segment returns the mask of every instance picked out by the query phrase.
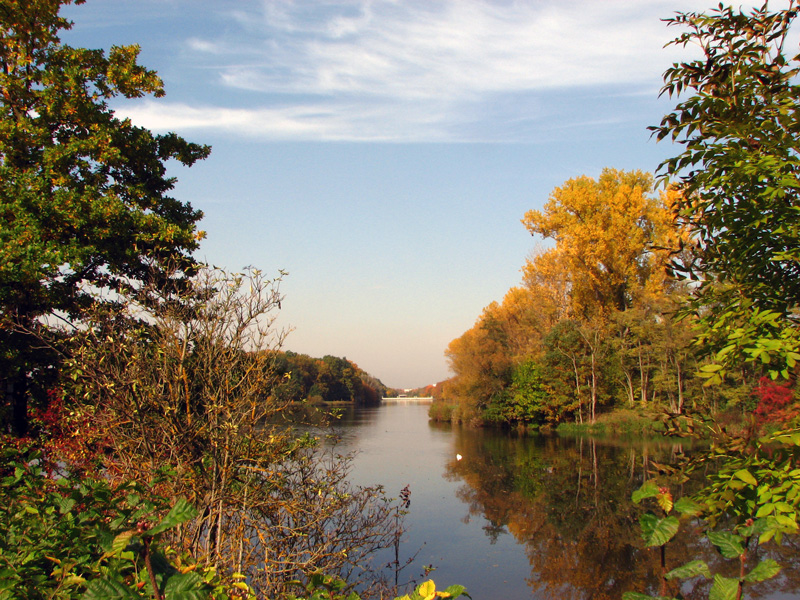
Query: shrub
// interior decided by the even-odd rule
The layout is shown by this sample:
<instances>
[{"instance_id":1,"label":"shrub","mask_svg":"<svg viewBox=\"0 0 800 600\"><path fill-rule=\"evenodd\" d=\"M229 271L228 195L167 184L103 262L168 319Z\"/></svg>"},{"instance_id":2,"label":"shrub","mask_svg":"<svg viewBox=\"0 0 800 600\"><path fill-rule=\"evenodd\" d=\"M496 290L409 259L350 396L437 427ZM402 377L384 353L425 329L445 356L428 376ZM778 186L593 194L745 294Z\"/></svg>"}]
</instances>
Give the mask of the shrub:
<instances>
[{"instance_id":1,"label":"shrub","mask_svg":"<svg viewBox=\"0 0 800 600\"><path fill-rule=\"evenodd\" d=\"M753 393L758 399L758 403L755 409L754 414L759 423L765 423L784 424L800 415L800 409L795 401L794 393L789 384L781 385L767 377L762 377L759 381L759 385Z\"/></svg>"}]
</instances>

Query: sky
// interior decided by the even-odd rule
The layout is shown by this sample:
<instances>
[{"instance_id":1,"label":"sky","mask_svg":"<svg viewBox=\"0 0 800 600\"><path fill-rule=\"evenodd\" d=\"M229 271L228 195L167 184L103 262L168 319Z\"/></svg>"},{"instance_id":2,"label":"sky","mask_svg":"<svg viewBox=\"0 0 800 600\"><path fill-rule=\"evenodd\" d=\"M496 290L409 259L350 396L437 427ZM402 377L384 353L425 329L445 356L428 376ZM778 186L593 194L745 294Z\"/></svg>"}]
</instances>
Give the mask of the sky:
<instances>
[{"instance_id":1,"label":"sky","mask_svg":"<svg viewBox=\"0 0 800 600\"><path fill-rule=\"evenodd\" d=\"M62 10L75 24L61 39L74 46L109 49L112 45L139 44L141 64L158 72L165 84L166 97L112 101L116 113L158 133L173 131L194 142L212 145L211 157L189 168L170 167L178 180L173 195L205 213L200 228L208 233L196 257L235 272L251 264L274 276L286 270L278 326L289 331L283 348L316 356L345 356L390 387L415 388L449 378L446 345L474 325L483 308L520 283L522 265L542 241L532 238L520 221L527 210L542 208L552 190L574 176L598 176L604 167L651 172L677 149L651 138L647 129L673 108L676 100L658 97L663 73L674 61L692 56L691 50L663 46L680 32L661 21L678 11L707 10L715 1L671 0L91 0Z\"/></svg>"}]
</instances>

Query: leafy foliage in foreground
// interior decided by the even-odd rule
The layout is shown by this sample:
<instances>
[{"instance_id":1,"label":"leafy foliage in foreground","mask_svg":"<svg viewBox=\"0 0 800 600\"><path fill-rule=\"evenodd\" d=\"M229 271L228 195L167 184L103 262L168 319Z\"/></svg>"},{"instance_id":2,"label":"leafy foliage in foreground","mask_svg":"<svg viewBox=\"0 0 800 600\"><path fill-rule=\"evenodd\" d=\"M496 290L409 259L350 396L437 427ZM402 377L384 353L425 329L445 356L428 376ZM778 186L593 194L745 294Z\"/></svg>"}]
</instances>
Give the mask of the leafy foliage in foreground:
<instances>
[{"instance_id":1,"label":"leafy foliage in foreground","mask_svg":"<svg viewBox=\"0 0 800 600\"><path fill-rule=\"evenodd\" d=\"M287 600L360 600L359 594L348 590L348 585L344 580L331 576L318 573L312 576L306 584L302 586L305 594L298 596L293 594L289 596ZM428 580L416 587L410 594L406 594L393 600L418 600L455 599L461 597L471 598L464 587L459 585L453 585L443 590L437 590L434 581Z\"/></svg>"},{"instance_id":2,"label":"leafy foliage in foreground","mask_svg":"<svg viewBox=\"0 0 800 600\"><path fill-rule=\"evenodd\" d=\"M164 543L170 531L196 517L197 511L184 499L179 499L171 506L150 488L129 482L114 485L104 479L78 478L53 470L40 452L5 443L0 458L0 488L4 501L0 506L0 527L5 532L0 541L0 600L77 599L90 600L155 598L159 600L256 599L253 591L236 572L225 576L212 567L202 565L186 552L182 553ZM302 595L290 594L288 600L360 600L350 584L337 577L314 573L302 587ZM469 597L461 585L437 591L432 581L427 581L399 600L427 600ZM175 474L163 473L166 478Z\"/></svg>"},{"instance_id":3,"label":"leafy foliage in foreground","mask_svg":"<svg viewBox=\"0 0 800 600\"><path fill-rule=\"evenodd\" d=\"M682 146L682 152L661 164L660 174L678 182L677 217L693 234L689 250L673 267L678 274L701 281L694 308L701 316L702 345L714 354L715 363L704 371L711 382L720 382L726 373L740 368L742 361L763 366L772 377L789 378L800 358L800 331L797 318L800 301L800 162L797 143L800 108L800 55L786 54L790 31L798 13L799 2L791 0L784 9L770 12L768 2L748 13L721 4L707 13L679 13L667 22L684 30L671 44L679 46L698 46L703 54L694 61L677 63L665 72L662 94L687 96L652 130L658 139L670 138Z\"/></svg>"},{"instance_id":4,"label":"leafy foliage in foreground","mask_svg":"<svg viewBox=\"0 0 800 600\"><path fill-rule=\"evenodd\" d=\"M103 479L78 478L50 469L41 453L4 444L0 460L0 489L4 500L0 507L0 526L4 533L0 541L0 599L68 599L81 597L87 600L149 598L176 600L228 599L234 597L254 597L248 587L234 578L222 578L212 569L201 566L190 557L164 544L164 536L176 527L195 517L197 511L184 499L179 499L170 507L166 499L143 486L128 482L115 485Z\"/></svg>"},{"instance_id":5,"label":"leafy foliage in foreground","mask_svg":"<svg viewBox=\"0 0 800 600\"><path fill-rule=\"evenodd\" d=\"M710 476L708 485L692 498L682 498L674 503L670 489L649 481L633 494L633 501L638 504L648 499L655 500L656 510L643 514L639 520L645 546L659 548L661 555L662 583L658 598L667 596L668 581L701 576L713 580L710 595L711 600L732 600L742 598L746 585L760 582L776 577L781 567L772 558L760 559L755 547L772 542L781 543L785 535L798 534L800 526L800 429L773 433L751 441L742 438L726 437L722 431L718 432L717 440L709 450L688 462L684 474L705 467L712 461L722 461L722 466ZM694 560L671 570L667 570L666 547L680 527L679 517L701 518L707 528L706 537L723 558L737 561L739 566L737 578L712 573L705 561ZM623 597L627 600L642 600L654 597L630 592Z\"/></svg>"}]
</instances>

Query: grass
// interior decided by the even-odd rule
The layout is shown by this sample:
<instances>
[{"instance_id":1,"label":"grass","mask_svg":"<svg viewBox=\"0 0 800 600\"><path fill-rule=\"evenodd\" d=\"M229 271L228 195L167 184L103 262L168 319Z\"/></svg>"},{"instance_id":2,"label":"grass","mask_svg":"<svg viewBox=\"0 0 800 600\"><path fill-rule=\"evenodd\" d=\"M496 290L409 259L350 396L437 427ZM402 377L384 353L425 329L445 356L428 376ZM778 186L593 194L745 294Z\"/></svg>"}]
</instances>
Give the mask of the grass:
<instances>
[{"instance_id":1,"label":"grass","mask_svg":"<svg viewBox=\"0 0 800 600\"><path fill-rule=\"evenodd\" d=\"M431 420L441 422L448 422L452 421L455 405L439 401L439 402L434 401L430 406L428 411L428 415Z\"/></svg>"},{"instance_id":2,"label":"grass","mask_svg":"<svg viewBox=\"0 0 800 600\"><path fill-rule=\"evenodd\" d=\"M560 423L555 430L560 433L627 436L650 436L664 431L664 425L657 418L657 414L636 410L618 408L607 413L603 413L597 416L595 423Z\"/></svg>"}]
</instances>

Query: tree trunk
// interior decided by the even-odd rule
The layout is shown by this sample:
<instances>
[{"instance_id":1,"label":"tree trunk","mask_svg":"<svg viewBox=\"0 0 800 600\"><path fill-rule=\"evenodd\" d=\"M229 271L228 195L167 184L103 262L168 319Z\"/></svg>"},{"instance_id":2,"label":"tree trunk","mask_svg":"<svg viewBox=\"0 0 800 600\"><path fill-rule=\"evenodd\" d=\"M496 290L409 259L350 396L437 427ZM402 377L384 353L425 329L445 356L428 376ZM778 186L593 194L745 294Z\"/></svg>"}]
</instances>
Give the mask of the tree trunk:
<instances>
[{"instance_id":1,"label":"tree trunk","mask_svg":"<svg viewBox=\"0 0 800 600\"><path fill-rule=\"evenodd\" d=\"M638 356L640 379L640 384L641 406L646 407L648 403L649 372L644 363L641 346L641 344L638 349Z\"/></svg>"}]
</instances>

